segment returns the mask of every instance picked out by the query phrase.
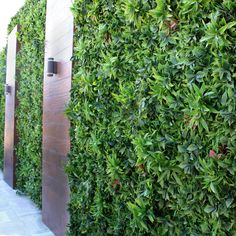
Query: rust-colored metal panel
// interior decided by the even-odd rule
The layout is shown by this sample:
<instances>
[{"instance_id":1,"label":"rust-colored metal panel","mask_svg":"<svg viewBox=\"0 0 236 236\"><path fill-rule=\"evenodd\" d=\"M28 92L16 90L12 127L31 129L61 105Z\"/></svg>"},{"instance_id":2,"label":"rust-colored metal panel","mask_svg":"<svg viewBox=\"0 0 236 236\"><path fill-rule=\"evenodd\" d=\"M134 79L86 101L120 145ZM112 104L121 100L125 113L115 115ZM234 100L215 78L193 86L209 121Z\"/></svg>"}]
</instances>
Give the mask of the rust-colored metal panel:
<instances>
[{"instance_id":1,"label":"rust-colored metal panel","mask_svg":"<svg viewBox=\"0 0 236 236\"><path fill-rule=\"evenodd\" d=\"M15 175L16 157L14 148L17 141L17 138L15 124L15 109L17 104L16 97L16 83L15 79L16 73L16 55L19 49L19 44L17 40L16 34L19 30L19 26L16 26L10 34L8 38L7 55L7 64L6 83L10 89L8 93L6 93L5 110L5 124L4 147L4 179L8 185L9 185L14 189L16 181Z\"/></svg>"},{"instance_id":2,"label":"rust-colored metal panel","mask_svg":"<svg viewBox=\"0 0 236 236\"><path fill-rule=\"evenodd\" d=\"M48 227L58 236L62 236L66 235L66 227L69 222L69 215L67 210L67 206L69 199L69 189L67 176L64 171L64 167L67 159L67 155L70 150L70 141L69 132L70 124L68 120L64 115L64 111L69 101L70 97L72 70L72 64L71 60L73 49L73 16L70 10L72 0L47 0L47 7L46 30L45 55L44 95L43 110L43 159L42 192L42 208L43 220ZM47 76L47 58L53 58L57 63L57 74L52 77Z\"/></svg>"}]
</instances>

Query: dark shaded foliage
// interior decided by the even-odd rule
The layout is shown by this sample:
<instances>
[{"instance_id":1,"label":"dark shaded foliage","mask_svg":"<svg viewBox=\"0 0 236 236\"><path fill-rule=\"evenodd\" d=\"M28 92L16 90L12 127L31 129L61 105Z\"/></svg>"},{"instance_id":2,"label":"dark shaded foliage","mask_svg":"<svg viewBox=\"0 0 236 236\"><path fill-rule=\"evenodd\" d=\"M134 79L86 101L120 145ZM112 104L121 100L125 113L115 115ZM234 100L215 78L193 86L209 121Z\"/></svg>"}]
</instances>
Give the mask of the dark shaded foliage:
<instances>
[{"instance_id":1,"label":"dark shaded foliage","mask_svg":"<svg viewBox=\"0 0 236 236\"><path fill-rule=\"evenodd\" d=\"M19 101L19 104L16 111L16 126L19 138L19 141L16 148L17 158L17 167L16 171L17 177L17 189L21 192L31 197L34 202L40 206L41 204L41 178L42 138L42 112L43 90L44 51L45 31L46 7L46 0L27 0L25 4L17 14L15 17L13 17L9 26L9 32L18 24L21 26L18 38L20 45L20 50L17 56L17 74L16 79L18 88L17 97Z\"/></svg>"}]
</instances>

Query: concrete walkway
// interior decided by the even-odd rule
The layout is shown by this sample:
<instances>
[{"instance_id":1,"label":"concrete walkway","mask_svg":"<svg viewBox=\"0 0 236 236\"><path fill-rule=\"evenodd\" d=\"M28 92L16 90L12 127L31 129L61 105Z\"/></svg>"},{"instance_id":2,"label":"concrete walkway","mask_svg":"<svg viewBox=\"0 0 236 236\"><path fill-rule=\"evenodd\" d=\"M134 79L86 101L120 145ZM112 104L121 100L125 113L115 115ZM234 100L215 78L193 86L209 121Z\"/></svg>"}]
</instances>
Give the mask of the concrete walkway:
<instances>
[{"instance_id":1,"label":"concrete walkway","mask_svg":"<svg viewBox=\"0 0 236 236\"><path fill-rule=\"evenodd\" d=\"M36 207L28 198L21 196L16 195L16 192L9 187L3 180L2 174L0 171L0 236L55 236L42 222L41 212Z\"/></svg>"}]
</instances>

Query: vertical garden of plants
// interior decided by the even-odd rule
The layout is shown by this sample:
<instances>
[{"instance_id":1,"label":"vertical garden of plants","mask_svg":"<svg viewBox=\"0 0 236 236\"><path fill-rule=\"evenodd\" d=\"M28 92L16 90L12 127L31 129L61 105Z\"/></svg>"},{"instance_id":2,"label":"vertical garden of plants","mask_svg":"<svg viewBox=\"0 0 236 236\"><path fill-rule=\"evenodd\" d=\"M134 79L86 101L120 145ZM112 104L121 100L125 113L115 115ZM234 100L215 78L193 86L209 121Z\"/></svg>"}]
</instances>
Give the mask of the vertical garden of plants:
<instances>
[{"instance_id":1,"label":"vertical garden of plants","mask_svg":"<svg viewBox=\"0 0 236 236\"><path fill-rule=\"evenodd\" d=\"M19 105L17 106L16 113L16 127L19 140L16 147L17 163L16 173L17 177L17 189L23 193L29 196L39 205L41 204L41 173L42 143L42 112L43 90L44 51L45 31L46 5L46 0L27 0L25 4L15 17L13 17L9 26L9 34L16 24L20 24L20 31L18 35L18 39L20 44L20 50L17 56L17 73L16 80L18 88L17 97Z\"/></svg>"},{"instance_id":2,"label":"vertical garden of plants","mask_svg":"<svg viewBox=\"0 0 236 236\"><path fill-rule=\"evenodd\" d=\"M75 18L74 78L72 84L72 100L66 112L71 121L71 138L72 148L66 169L69 176L71 195L69 209L71 216L70 235L203 235L236 235L236 144L236 103L235 74L236 55L235 51L236 29L236 2L229 0L188 0L184 1L158 0L75 0L72 8Z\"/></svg>"},{"instance_id":3,"label":"vertical garden of plants","mask_svg":"<svg viewBox=\"0 0 236 236\"><path fill-rule=\"evenodd\" d=\"M0 53L0 170L4 169L3 168L4 147L4 135L5 113L5 93L4 88L6 73L6 51L4 48Z\"/></svg>"}]
</instances>

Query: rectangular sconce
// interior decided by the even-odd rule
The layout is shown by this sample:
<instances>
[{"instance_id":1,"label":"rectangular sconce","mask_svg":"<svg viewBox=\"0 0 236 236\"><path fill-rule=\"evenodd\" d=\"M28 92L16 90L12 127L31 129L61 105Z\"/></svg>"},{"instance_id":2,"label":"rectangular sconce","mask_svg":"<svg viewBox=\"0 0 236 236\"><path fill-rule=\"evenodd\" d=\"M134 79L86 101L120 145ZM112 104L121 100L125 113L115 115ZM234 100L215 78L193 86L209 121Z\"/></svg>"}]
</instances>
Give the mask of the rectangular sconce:
<instances>
[{"instance_id":1,"label":"rectangular sconce","mask_svg":"<svg viewBox=\"0 0 236 236\"><path fill-rule=\"evenodd\" d=\"M11 93L11 86L10 86L7 84L5 84L5 94L7 95Z\"/></svg>"},{"instance_id":2,"label":"rectangular sconce","mask_svg":"<svg viewBox=\"0 0 236 236\"><path fill-rule=\"evenodd\" d=\"M55 59L53 58L48 58L48 62L47 75L49 77L53 77L53 75L57 74L57 62L53 60Z\"/></svg>"}]
</instances>

